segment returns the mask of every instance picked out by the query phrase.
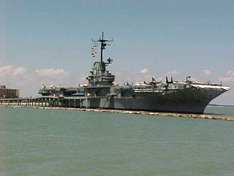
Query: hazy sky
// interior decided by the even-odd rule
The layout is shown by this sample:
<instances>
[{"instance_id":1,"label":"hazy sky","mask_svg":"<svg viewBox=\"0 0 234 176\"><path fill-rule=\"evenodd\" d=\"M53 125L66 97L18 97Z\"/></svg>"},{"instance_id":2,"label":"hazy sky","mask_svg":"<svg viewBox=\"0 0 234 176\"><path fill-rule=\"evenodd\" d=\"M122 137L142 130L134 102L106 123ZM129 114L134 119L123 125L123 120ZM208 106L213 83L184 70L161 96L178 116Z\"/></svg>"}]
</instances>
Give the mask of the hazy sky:
<instances>
[{"instance_id":1,"label":"hazy sky","mask_svg":"<svg viewBox=\"0 0 234 176\"><path fill-rule=\"evenodd\" d=\"M10 87L20 88L22 94L27 96L34 95L43 83L48 85L52 84L59 85L75 86L84 81L94 60L90 55L91 39L97 38L103 30L107 38L114 39L112 47L105 52L115 60L110 68L117 77L117 82L132 81L141 81L145 79L149 79L154 75L159 79L172 74L176 79L181 80L187 75L191 75L194 79L204 81L220 82L233 88L230 92L223 95L214 101L213 103L234 104L234 4L234 0L144 0L30 0L0 0L0 76L1 84L6 84Z\"/></svg>"}]
</instances>

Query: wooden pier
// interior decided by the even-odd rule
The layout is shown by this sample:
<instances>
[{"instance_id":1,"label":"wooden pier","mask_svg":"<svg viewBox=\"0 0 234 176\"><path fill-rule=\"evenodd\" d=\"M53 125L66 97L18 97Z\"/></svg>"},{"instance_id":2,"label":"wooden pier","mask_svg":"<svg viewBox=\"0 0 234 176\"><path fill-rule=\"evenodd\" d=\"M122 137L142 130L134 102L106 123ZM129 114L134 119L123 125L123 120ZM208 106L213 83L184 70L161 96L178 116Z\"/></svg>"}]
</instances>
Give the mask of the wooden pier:
<instances>
[{"instance_id":1,"label":"wooden pier","mask_svg":"<svg viewBox=\"0 0 234 176\"><path fill-rule=\"evenodd\" d=\"M81 105L81 101L83 101L83 99L81 98L75 98L77 97L72 98L68 97L64 98L65 97L59 97L47 96L47 97L29 98L12 98L0 99L0 105L6 105L25 106L29 106L48 107L58 107L77 108L82 108Z\"/></svg>"}]
</instances>

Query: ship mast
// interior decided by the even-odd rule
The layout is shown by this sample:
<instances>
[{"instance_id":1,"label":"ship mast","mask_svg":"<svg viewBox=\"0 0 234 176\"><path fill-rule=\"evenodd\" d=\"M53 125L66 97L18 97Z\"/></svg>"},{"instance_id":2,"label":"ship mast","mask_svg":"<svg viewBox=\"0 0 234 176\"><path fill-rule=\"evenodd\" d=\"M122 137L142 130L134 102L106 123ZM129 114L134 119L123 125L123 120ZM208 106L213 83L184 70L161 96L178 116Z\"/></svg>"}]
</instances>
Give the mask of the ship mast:
<instances>
[{"instance_id":1,"label":"ship mast","mask_svg":"<svg viewBox=\"0 0 234 176\"><path fill-rule=\"evenodd\" d=\"M102 36L98 39L100 40L94 41L95 42L100 43L100 52L101 50L100 56L100 60L101 64L105 62L103 62L104 57L104 53L103 53L106 48L107 45L110 46L110 44L112 41L113 40L108 40L104 39L104 32L102 32Z\"/></svg>"},{"instance_id":2,"label":"ship mast","mask_svg":"<svg viewBox=\"0 0 234 176\"><path fill-rule=\"evenodd\" d=\"M98 41L101 42L101 55L100 60L101 58L101 64L103 61L103 52L105 48L106 44L104 40L104 32L102 32L102 36L101 40Z\"/></svg>"},{"instance_id":3,"label":"ship mast","mask_svg":"<svg viewBox=\"0 0 234 176\"><path fill-rule=\"evenodd\" d=\"M106 48L106 46L110 46L113 40L108 40L104 39L104 33L103 31L101 37L97 40L91 40L95 43L95 47L99 46L100 44L100 61L94 62L92 70L90 73L91 73L87 78L88 82L89 80L89 85L92 86L96 87L97 86L109 86L113 85L114 79L115 81L115 76L110 73L106 68L110 63L111 65L112 59L110 58L106 59L106 62L104 59L104 51ZM91 55L94 56L94 54Z\"/></svg>"}]
</instances>

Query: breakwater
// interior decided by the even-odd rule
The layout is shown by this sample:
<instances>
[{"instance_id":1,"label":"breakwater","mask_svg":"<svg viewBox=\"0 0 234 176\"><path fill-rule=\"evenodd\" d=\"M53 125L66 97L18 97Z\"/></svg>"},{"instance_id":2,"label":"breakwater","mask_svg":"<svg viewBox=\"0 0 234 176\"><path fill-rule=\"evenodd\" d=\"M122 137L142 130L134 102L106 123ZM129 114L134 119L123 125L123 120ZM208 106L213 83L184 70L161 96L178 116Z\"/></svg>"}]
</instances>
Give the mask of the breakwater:
<instances>
[{"instance_id":1,"label":"breakwater","mask_svg":"<svg viewBox=\"0 0 234 176\"><path fill-rule=\"evenodd\" d=\"M234 121L234 115L211 114L194 114L182 113L160 112L136 111L128 110L104 109L93 109L82 107L80 107L80 99L73 98L63 99L56 97L41 97L37 98L28 98L6 99L0 99L0 105L2 106L23 107L28 107L44 109L61 110L83 111L92 112L108 112L115 113L134 114L145 115L149 117L153 117L157 118L158 116L162 117L170 117L185 118L198 119L202 119L219 120Z\"/></svg>"}]
</instances>

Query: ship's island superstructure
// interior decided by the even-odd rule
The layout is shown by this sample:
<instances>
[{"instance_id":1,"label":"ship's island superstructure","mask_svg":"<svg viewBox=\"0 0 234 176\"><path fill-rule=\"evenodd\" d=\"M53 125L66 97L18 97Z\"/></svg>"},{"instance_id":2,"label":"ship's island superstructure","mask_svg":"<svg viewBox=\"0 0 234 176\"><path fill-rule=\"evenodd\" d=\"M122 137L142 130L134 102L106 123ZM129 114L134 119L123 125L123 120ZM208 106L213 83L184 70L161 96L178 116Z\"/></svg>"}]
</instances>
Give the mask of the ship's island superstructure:
<instances>
[{"instance_id":1,"label":"ship's island superstructure","mask_svg":"<svg viewBox=\"0 0 234 176\"><path fill-rule=\"evenodd\" d=\"M190 76L186 77L186 80L182 82L174 81L171 77L170 81L166 76L166 82L158 81L154 78L149 82L140 83L134 85L132 84L118 85L114 84L115 79L115 75L111 74L107 69L107 66L111 64L112 60L111 58L105 59L103 53L107 46L113 41L104 39L104 32L102 35L97 41L93 41L95 45L94 47L100 47L100 60L95 62L94 62L92 70L87 78L88 84L76 88L52 87L44 87L38 91L43 96L51 96L60 97L62 107L64 102L66 102L66 98L73 98L79 100L77 107L84 108L118 109L127 110L135 110L159 112L170 112L193 113L203 113L210 101L230 89L229 87L222 86L222 84L210 84L191 81ZM93 52L92 53L93 57L97 52L92 47Z\"/></svg>"}]
</instances>

